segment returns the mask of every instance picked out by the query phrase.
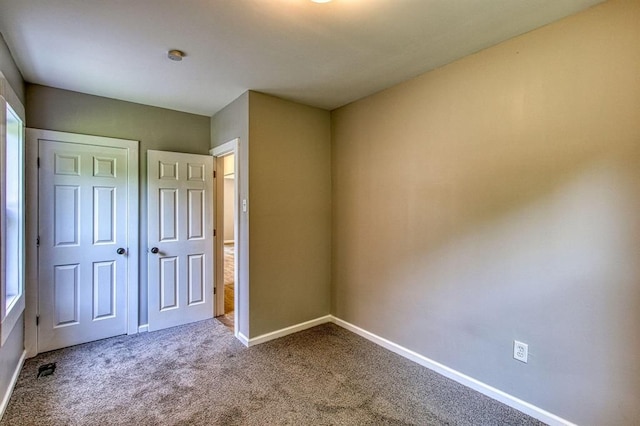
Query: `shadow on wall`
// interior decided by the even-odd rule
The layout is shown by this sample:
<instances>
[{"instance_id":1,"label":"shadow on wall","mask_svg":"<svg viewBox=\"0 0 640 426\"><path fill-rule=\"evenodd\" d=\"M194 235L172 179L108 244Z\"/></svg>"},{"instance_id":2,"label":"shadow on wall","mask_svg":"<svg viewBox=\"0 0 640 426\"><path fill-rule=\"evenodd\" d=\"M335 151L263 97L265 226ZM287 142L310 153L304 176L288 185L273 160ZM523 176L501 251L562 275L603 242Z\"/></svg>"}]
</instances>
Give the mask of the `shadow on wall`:
<instances>
[{"instance_id":1,"label":"shadow on wall","mask_svg":"<svg viewBox=\"0 0 640 426\"><path fill-rule=\"evenodd\" d=\"M348 173L338 166L337 193L359 194L358 201L338 196L335 205L341 228L350 234L334 249L335 275L342 296L337 305L337 315L357 322L362 309L374 309L385 314L371 317L363 325L437 361L559 415L583 412L596 424L609 421L613 406L624 407L620 413L640 415L635 400L640 393L640 280L640 147L614 140L588 144L568 143L520 147L489 144L466 151L449 146L438 153L408 152L401 147L380 147L347 155L351 160ZM529 344L530 360L526 366L512 360L512 343L515 338ZM391 335L384 332L384 324L369 325L374 321L384 321L392 311L395 324L406 324ZM373 173L362 163L380 164L382 158L393 175ZM427 143L412 145L417 150L430 149ZM379 290L393 287L392 295Z\"/></svg>"},{"instance_id":2,"label":"shadow on wall","mask_svg":"<svg viewBox=\"0 0 640 426\"><path fill-rule=\"evenodd\" d=\"M332 112L333 245L332 308L335 315L564 418L582 424L633 424L640 416L640 264L640 149L638 55L640 3L634 0L612 0L579 14L477 53ZM514 338L529 344L529 364L511 359Z\"/></svg>"},{"instance_id":3,"label":"shadow on wall","mask_svg":"<svg viewBox=\"0 0 640 426\"><path fill-rule=\"evenodd\" d=\"M640 147L628 146L616 151L603 145L574 156L530 152L494 154L496 161L479 154L462 160L441 179L427 183L432 175L417 172L418 164L409 157L388 158L387 164L412 164L416 169L413 177L411 167L390 167L398 172L391 182L381 183L372 199L386 200L387 208L376 208L375 202L356 214L369 216L359 223L381 228L383 234L364 231L355 240L344 242L339 257L364 252L365 247L378 247L366 256L356 255L345 263L368 272L364 280L377 281L395 289L377 304L384 314L392 312L398 321L414 326L406 331L405 341L415 341L409 347L447 365L559 415L586 410L595 424L606 421L614 399L640 417L634 396L640 395L640 369L637 354L640 350ZM512 361L511 343L516 338L530 344L529 366ZM391 217L396 231L404 227L399 239L389 233ZM553 383L554 392L539 392ZM404 190L392 190L393 185L403 185ZM558 393L567 397L559 402Z\"/></svg>"}]
</instances>

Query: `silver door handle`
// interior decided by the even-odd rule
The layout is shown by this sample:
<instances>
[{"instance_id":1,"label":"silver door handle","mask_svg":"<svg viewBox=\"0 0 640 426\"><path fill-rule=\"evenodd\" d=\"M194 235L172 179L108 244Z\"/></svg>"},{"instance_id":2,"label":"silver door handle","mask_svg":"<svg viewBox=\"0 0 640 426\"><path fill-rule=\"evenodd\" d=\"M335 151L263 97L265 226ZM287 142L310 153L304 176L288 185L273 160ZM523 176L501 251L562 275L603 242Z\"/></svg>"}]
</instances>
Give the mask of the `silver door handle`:
<instances>
[{"instance_id":1,"label":"silver door handle","mask_svg":"<svg viewBox=\"0 0 640 426\"><path fill-rule=\"evenodd\" d=\"M157 247L152 247L150 250L151 253L156 254L160 251L159 250Z\"/></svg>"}]
</instances>

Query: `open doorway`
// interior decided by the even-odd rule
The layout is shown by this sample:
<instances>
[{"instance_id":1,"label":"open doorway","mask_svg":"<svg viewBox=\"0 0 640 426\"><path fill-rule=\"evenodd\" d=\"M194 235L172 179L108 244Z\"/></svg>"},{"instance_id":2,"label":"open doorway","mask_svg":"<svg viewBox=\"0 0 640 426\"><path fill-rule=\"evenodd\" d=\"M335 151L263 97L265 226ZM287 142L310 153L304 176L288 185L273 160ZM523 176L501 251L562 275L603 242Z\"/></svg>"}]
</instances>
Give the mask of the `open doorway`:
<instances>
[{"instance_id":1,"label":"open doorway","mask_svg":"<svg viewBox=\"0 0 640 426\"><path fill-rule=\"evenodd\" d=\"M248 242L241 236L241 213L246 214L246 198L241 197L240 184L247 178L239 167L240 161L238 138L209 150L214 157L215 177L215 260L214 264L215 274L215 307L214 311L215 317L225 325L246 345L247 340L240 331L241 325L239 320L241 312L246 312L246 302L242 297L246 289L240 288L246 284L246 272L243 268ZM240 271L244 271L244 281L240 279ZM242 198L242 208L239 206Z\"/></svg>"},{"instance_id":2,"label":"open doorway","mask_svg":"<svg viewBox=\"0 0 640 426\"><path fill-rule=\"evenodd\" d=\"M223 274L224 280L223 284L224 312L219 319L224 324L232 330L234 329L235 297L235 227L236 207L235 202L236 198L235 189L235 155L232 153L222 157L223 194L221 198L223 202L223 208L221 209L223 213Z\"/></svg>"}]
</instances>

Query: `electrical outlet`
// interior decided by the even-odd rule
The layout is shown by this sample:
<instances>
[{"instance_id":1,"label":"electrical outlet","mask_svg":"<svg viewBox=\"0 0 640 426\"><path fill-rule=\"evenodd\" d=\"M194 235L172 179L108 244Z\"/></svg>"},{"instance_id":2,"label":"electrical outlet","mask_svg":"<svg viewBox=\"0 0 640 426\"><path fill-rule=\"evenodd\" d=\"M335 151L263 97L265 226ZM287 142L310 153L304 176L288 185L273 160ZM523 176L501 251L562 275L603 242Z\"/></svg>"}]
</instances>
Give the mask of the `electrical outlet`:
<instances>
[{"instance_id":1,"label":"electrical outlet","mask_svg":"<svg viewBox=\"0 0 640 426\"><path fill-rule=\"evenodd\" d=\"M524 363L528 363L528 345L522 342L516 341L514 339L513 355L514 359L515 359Z\"/></svg>"}]
</instances>

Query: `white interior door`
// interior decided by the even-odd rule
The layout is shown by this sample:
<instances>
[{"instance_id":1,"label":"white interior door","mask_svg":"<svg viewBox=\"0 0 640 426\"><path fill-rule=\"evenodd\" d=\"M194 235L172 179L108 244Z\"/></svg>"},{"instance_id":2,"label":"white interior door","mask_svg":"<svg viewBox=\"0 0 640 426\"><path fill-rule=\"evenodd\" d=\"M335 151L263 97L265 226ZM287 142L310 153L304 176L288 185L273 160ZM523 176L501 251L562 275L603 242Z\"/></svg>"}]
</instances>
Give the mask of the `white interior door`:
<instances>
[{"instance_id":1,"label":"white interior door","mask_svg":"<svg viewBox=\"0 0 640 426\"><path fill-rule=\"evenodd\" d=\"M213 157L209 156L149 150L148 155L148 283L148 314L150 331L206 319L213 317Z\"/></svg>"},{"instance_id":2,"label":"white interior door","mask_svg":"<svg viewBox=\"0 0 640 426\"><path fill-rule=\"evenodd\" d=\"M127 327L128 227L127 221L129 197L127 184L129 169L127 149L41 140L39 144L39 264L39 308L38 351L42 352L126 333Z\"/></svg>"}]
</instances>

